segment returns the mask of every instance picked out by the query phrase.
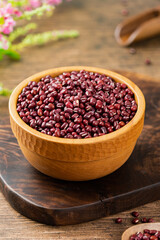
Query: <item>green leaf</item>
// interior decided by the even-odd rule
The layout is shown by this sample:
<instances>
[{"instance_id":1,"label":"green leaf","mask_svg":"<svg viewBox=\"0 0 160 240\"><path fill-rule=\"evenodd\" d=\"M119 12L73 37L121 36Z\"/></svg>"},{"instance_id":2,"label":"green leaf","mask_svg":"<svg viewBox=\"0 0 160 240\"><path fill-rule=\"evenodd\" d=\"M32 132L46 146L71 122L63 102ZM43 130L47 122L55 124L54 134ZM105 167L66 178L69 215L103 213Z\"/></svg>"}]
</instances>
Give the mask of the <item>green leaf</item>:
<instances>
[{"instance_id":1,"label":"green leaf","mask_svg":"<svg viewBox=\"0 0 160 240\"><path fill-rule=\"evenodd\" d=\"M27 5L28 1L29 0L22 0L18 1L12 0L7 0L9 1L7 2L12 4L12 6L17 7L24 7L22 6Z\"/></svg>"},{"instance_id":2,"label":"green leaf","mask_svg":"<svg viewBox=\"0 0 160 240\"><path fill-rule=\"evenodd\" d=\"M12 91L6 88L3 88L3 86L1 82L0 85L0 96L9 96L10 95Z\"/></svg>"},{"instance_id":3,"label":"green leaf","mask_svg":"<svg viewBox=\"0 0 160 240\"><path fill-rule=\"evenodd\" d=\"M7 50L6 50L5 54L9 56L11 59L15 60L19 60L20 58L20 54L14 50L10 49L9 49Z\"/></svg>"},{"instance_id":4,"label":"green leaf","mask_svg":"<svg viewBox=\"0 0 160 240\"><path fill-rule=\"evenodd\" d=\"M12 49L6 49L8 50L2 49L0 49L0 60L2 60L4 55L8 55L11 59L15 60L19 60L20 58L20 54L16 51Z\"/></svg>"},{"instance_id":5,"label":"green leaf","mask_svg":"<svg viewBox=\"0 0 160 240\"><path fill-rule=\"evenodd\" d=\"M2 25L6 22L5 21L3 17L0 17L0 25Z\"/></svg>"},{"instance_id":6,"label":"green leaf","mask_svg":"<svg viewBox=\"0 0 160 240\"><path fill-rule=\"evenodd\" d=\"M5 55L5 50L4 49L0 49L0 60L2 60L4 55Z\"/></svg>"}]
</instances>

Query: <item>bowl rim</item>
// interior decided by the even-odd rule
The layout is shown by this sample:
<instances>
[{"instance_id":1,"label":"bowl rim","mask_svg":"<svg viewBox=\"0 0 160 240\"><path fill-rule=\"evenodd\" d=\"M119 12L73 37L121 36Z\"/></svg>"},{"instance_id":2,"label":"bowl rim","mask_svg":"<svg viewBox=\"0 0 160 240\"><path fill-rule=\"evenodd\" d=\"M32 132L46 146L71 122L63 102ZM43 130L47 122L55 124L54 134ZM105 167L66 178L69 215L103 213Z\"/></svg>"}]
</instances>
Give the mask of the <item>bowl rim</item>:
<instances>
[{"instance_id":1,"label":"bowl rim","mask_svg":"<svg viewBox=\"0 0 160 240\"><path fill-rule=\"evenodd\" d=\"M17 86L13 91L10 97L9 102L9 110L10 116L16 123L19 127L33 136L35 136L40 139L51 142L64 144L75 144L73 145L85 144L96 143L108 140L112 140L116 137L121 136L129 130L133 129L135 125L137 125L144 115L145 109L145 100L144 96L142 92L137 85L127 78L115 72L106 69L94 67L84 66L68 66L64 67L54 68L42 71L30 76L17 85ZM97 72L101 74L104 74L112 78L117 82L125 83L133 92L138 106L137 112L131 121L121 128L111 133L101 136L83 139L73 139L61 138L48 135L40 132L32 128L23 121L20 117L16 109L17 101L19 95L24 87L31 81L38 81L43 77L47 75L56 76L64 72L79 71L83 69L90 72Z\"/></svg>"}]
</instances>

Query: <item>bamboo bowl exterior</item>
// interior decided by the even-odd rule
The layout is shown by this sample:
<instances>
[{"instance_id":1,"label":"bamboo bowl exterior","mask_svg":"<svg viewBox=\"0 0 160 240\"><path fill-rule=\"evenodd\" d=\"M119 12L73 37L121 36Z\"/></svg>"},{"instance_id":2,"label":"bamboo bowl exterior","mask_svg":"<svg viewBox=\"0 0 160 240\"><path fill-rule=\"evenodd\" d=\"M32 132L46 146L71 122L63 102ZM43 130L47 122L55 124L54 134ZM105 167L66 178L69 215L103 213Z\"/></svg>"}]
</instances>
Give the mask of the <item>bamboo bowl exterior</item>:
<instances>
[{"instance_id":1,"label":"bamboo bowl exterior","mask_svg":"<svg viewBox=\"0 0 160 240\"><path fill-rule=\"evenodd\" d=\"M84 181L99 178L111 173L123 165L131 154L135 146L137 140L143 128L144 123L145 103L144 97L140 89L132 82L128 79L118 74L108 70L98 68L82 66L72 66L70 67L64 67L47 70L36 74L24 80L15 88L10 97L9 104L9 108L11 127L14 134L24 155L31 165L43 173L52 177L59 179L75 181ZM17 99L23 88L31 81L38 81L43 77L49 74L53 77L67 71L81 70L84 69L88 71L97 72L112 77L117 82L126 83L129 88L134 92L135 98L138 105L138 109L136 114L132 120L126 125L117 131L98 137L83 139L70 139L53 137L39 132L33 129L29 126L21 119L16 110Z\"/></svg>"}]
</instances>

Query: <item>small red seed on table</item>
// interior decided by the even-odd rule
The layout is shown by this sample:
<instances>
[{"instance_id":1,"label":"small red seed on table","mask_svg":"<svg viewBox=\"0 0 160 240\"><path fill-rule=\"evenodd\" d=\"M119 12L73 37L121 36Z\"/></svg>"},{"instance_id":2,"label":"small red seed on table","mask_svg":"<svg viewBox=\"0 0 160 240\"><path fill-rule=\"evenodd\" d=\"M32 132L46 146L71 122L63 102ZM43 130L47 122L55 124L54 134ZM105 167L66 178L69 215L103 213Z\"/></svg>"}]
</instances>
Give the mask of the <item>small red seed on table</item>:
<instances>
[{"instance_id":1,"label":"small red seed on table","mask_svg":"<svg viewBox=\"0 0 160 240\"><path fill-rule=\"evenodd\" d=\"M151 65L152 64L151 60L147 58L145 61L146 66L147 65Z\"/></svg>"},{"instance_id":2,"label":"small red seed on table","mask_svg":"<svg viewBox=\"0 0 160 240\"><path fill-rule=\"evenodd\" d=\"M130 12L126 9L123 9L121 13L122 13L123 16L127 16L129 13Z\"/></svg>"},{"instance_id":3,"label":"small red seed on table","mask_svg":"<svg viewBox=\"0 0 160 240\"><path fill-rule=\"evenodd\" d=\"M115 222L119 224L122 223L122 218L118 218L114 220L116 221Z\"/></svg>"},{"instance_id":4,"label":"small red seed on table","mask_svg":"<svg viewBox=\"0 0 160 240\"><path fill-rule=\"evenodd\" d=\"M129 51L130 54L135 54L136 53L136 49L134 48L130 48Z\"/></svg>"},{"instance_id":5,"label":"small red seed on table","mask_svg":"<svg viewBox=\"0 0 160 240\"><path fill-rule=\"evenodd\" d=\"M154 222L154 219L150 218L148 219L148 223L150 223Z\"/></svg>"},{"instance_id":6,"label":"small red seed on table","mask_svg":"<svg viewBox=\"0 0 160 240\"><path fill-rule=\"evenodd\" d=\"M138 218L134 218L132 221L133 224L138 224L139 223L139 219Z\"/></svg>"},{"instance_id":7,"label":"small red seed on table","mask_svg":"<svg viewBox=\"0 0 160 240\"><path fill-rule=\"evenodd\" d=\"M147 218L142 218L141 221L142 223L146 223L147 222Z\"/></svg>"},{"instance_id":8,"label":"small red seed on table","mask_svg":"<svg viewBox=\"0 0 160 240\"><path fill-rule=\"evenodd\" d=\"M137 217L139 216L139 213L135 211L133 211L132 214L132 216Z\"/></svg>"}]
</instances>

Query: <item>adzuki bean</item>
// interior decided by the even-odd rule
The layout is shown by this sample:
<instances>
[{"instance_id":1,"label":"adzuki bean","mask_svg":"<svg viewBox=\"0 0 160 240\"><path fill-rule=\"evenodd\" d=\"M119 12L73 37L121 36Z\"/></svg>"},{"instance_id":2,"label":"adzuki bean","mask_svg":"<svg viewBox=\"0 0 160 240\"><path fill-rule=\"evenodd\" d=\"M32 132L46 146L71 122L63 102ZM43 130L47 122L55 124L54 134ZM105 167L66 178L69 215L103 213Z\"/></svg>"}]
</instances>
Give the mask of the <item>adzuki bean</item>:
<instances>
[{"instance_id":1,"label":"adzuki bean","mask_svg":"<svg viewBox=\"0 0 160 240\"><path fill-rule=\"evenodd\" d=\"M34 129L39 131L42 133L57 137L78 139L83 138L97 137L117 130L126 125L134 116L137 110L137 105L132 91L128 88L126 84L116 83L112 78L102 74L90 72L84 70L78 71L66 72L58 76L53 78L49 75L41 78L39 82L31 81L22 91L18 98L17 105L17 111L24 122Z\"/></svg>"},{"instance_id":2,"label":"adzuki bean","mask_svg":"<svg viewBox=\"0 0 160 240\"><path fill-rule=\"evenodd\" d=\"M131 237L127 240L159 240L160 238L160 231L156 230L154 230L144 229L143 234L142 232L138 232L130 236Z\"/></svg>"}]
</instances>

